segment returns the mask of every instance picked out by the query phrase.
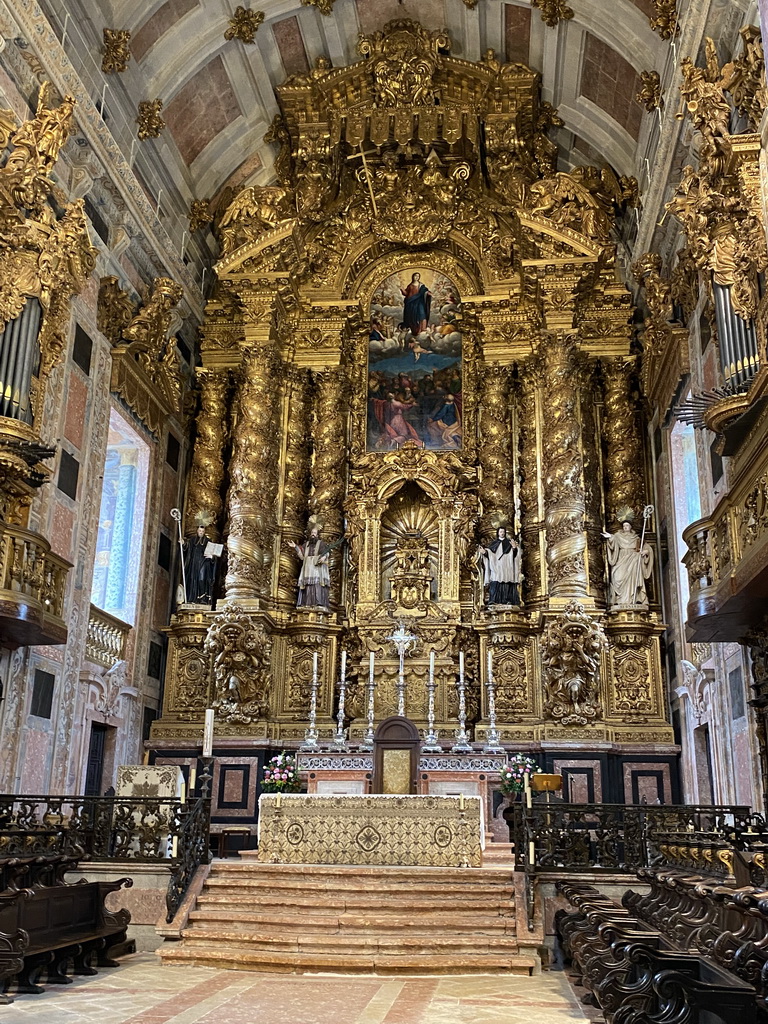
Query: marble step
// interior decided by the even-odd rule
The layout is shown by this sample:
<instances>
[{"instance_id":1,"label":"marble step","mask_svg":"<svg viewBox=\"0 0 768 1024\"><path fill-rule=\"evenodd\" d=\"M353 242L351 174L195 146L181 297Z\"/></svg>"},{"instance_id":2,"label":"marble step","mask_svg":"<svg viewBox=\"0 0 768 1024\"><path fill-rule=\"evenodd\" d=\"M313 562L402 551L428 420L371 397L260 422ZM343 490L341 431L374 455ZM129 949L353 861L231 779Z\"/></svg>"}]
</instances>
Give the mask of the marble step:
<instances>
[{"instance_id":1,"label":"marble step","mask_svg":"<svg viewBox=\"0 0 768 1024\"><path fill-rule=\"evenodd\" d=\"M435 954L401 954L381 953L369 956L357 954L328 954L303 952L245 951L237 946L228 947L220 944L208 949L187 948L184 942L165 945L157 951L164 964L177 964L280 973L324 973L397 975L408 974L446 974L495 973L529 975L537 968L539 961L535 956L517 954L497 955L452 954L443 952Z\"/></svg>"},{"instance_id":2,"label":"marble step","mask_svg":"<svg viewBox=\"0 0 768 1024\"><path fill-rule=\"evenodd\" d=\"M471 898L467 897L446 899L414 898L389 901L372 895L336 894L329 896L299 894L260 894L256 900L244 893L213 893L206 888L198 899L197 906L224 909L241 910L248 904L261 907L280 908L293 908L298 912L305 909L313 913L325 913L336 915L352 910L363 911L374 908L378 914L402 913L434 910L436 905L446 906L452 913L509 914L514 914L514 899L512 895L507 898Z\"/></svg>"},{"instance_id":3,"label":"marble step","mask_svg":"<svg viewBox=\"0 0 768 1024\"><path fill-rule=\"evenodd\" d=\"M209 930L195 927L184 932L184 948L216 948L221 945L247 950L275 950L289 952L372 956L381 952L391 955L414 953L418 955L469 953L474 956L516 954L518 947L514 936L463 935L430 933L399 935L368 934L364 936L316 935L304 933L293 935L282 933L255 932L247 934L229 930Z\"/></svg>"},{"instance_id":4,"label":"marble step","mask_svg":"<svg viewBox=\"0 0 768 1024\"><path fill-rule=\"evenodd\" d=\"M375 885L374 879L383 878L392 883L401 879L409 882L416 879L425 881L434 880L442 884L457 883L465 886L469 882L488 882L493 880L485 868L462 868L366 865L357 866L345 865L274 864L257 860L257 851L241 851L239 859L215 860L212 865L212 874L225 873L260 876L278 875L285 878L302 877L310 872L314 878L353 879L356 884L362 884L367 878ZM505 846L509 844L491 844Z\"/></svg>"},{"instance_id":5,"label":"marble step","mask_svg":"<svg viewBox=\"0 0 768 1024\"><path fill-rule=\"evenodd\" d=\"M209 886L219 888L232 887L269 890L274 888L302 890L310 888L314 891L348 891L377 893L388 892L396 894L413 891L439 893L465 893L469 892L488 893L513 889L512 872L497 871L498 878L488 878L488 871L481 880L453 881L447 879L444 883L433 877L389 880L384 877L357 880L352 877L329 878L308 873L303 876L283 876L276 874L261 875L256 873L249 875L238 875L221 872L215 864L207 880Z\"/></svg>"},{"instance_id":6,"label":"marble step","mask_svg":"<svg viewBox=\"0 0 768 1024\"><path fill-rule=\"evenodd\" d=\"M313 915L261 913L240 908L230 910L206 909L192 911L189 917L190 927L195 929L227 924L233 931L244 932L265 928L285 931L334 933L355 932L375 929L378 933L410 930L412 934L417 932L460 928L462 934L484 934L495 933L514 934L516 925L515 917L481 914L462 915L428 912L420 913L415 921L412 912L400 914L383 915L379 913L359 914L344 913L337 915L331 913Z\"/></svg>"}]
</instances>

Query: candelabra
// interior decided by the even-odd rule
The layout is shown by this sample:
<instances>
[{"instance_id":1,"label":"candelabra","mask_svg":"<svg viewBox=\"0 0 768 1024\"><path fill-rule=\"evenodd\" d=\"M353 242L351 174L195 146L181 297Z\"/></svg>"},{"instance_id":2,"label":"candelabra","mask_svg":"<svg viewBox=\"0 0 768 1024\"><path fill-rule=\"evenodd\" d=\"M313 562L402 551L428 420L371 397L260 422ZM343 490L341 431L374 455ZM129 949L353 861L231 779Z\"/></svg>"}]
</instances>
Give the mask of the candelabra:
<instances>
[{"instance_id":1,"label":"candelabra","mask_svg":"<svg viewBox=\"0 0 768 1024\"><path fill-rule=\"evenodd\" d=\"M442 747L439 741L439 736L435 729L435 690L436 686L434 677L435 653L433 649L430 653L429 677L427 686L428 690L428 731L425 737L421 750L427 753L442 753Z\"/></svg>"},{"instance_id":2,"label":"candelabra","mask_svg":"<svg viewBox=\"0 0 768 1024\"><path fill-rule=\"evenodd\" d=\"M347 749L346 738L346 731L344 727L345 702L346 692L346 661L347 653L344 649L341 654L341 668L340 677L339 700L337 719L337 729L334 738L334 747L342 752Z\"/></svg>"},{"instance_id":3,"label":"candelabra","mask_svg":"<svg viewBox=\"0 0 768 1024\"><path fill-rule=\"evenodd\" d=\"M367 728L363 743L359 749L372 752L374 744L374 695L375 689L374 666L374 653L370 652L369 669L368 690L367 713Z\"/></svg>"},{"instance_id":4,"label":"candelabra","mask_svg":"<svg viewBox=\"0 0 768 1024\"><path fill-rule=\"evenodd\" d=\"M311 691L309 719L309 726L305 733L305 738L300 748L301 751L313 752L319 750L318 733L316 726L317 704L318 674L318 656L316 651L313 656L313 671Z\"/></svg>"},{"instance_id":5,"label":"candelabra","mask_svg":"<svg viewBox=\"0 0 768 1024\"><path fill-rule=\"evenodd\" d=\"M492 656L489 648L487 664L488 669L487 674L487 689L488 719L489 723L486 735L486 742L483 748L483 752L488 753L504 753L505 751L500 742L500 738L496 723L495 698L495 688L493 675Z\"/></svg>"},{"instance_id":6,"label":"candelabra","mask_svg":"<svg viewBox=\"0 0 768 1024\"><path fill-rule=\"evenodd\" d=\"M450 748L453 753L473 753L473 748L470 742L470 738L466 728L466 692L464 670L464 654L462 650L459 655L458 702L458 728L455 732L456 743Z\"/></svg>"},{"instance_id":7,"label":"candelabra","mask_svg":"<svg viewBox=\"0 0 768 1024\"><path fill-rule=\"evenodd\" d=\"M386 639L392 641L399 655L399 665L397 689L398 697L398 716L405 717L405 693L404 660L405 655L413 650L418 640L417 636L407 632L402 622L400 622L396 631Z\"/></svg>"}]
</instances>

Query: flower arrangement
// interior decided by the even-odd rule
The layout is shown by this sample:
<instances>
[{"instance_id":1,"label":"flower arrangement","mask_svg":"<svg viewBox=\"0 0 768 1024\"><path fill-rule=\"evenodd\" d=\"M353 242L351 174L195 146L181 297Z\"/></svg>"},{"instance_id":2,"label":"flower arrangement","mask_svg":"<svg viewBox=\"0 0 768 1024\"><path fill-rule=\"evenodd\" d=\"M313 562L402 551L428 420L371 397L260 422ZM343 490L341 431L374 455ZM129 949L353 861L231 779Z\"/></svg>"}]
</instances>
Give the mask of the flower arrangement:
<instances>
[{"instance_id":1,"label":"flower arrangement","mask_svg":"<svg viewBox=\"0 0 768 1024\"><path fill-rule=\"evenodd\" d=\"M531 757L521 754L512 754L509 758L507 765L500 772L500 790L507 795L524 791L526 777L540 771L535 761Z\"/></svg>"},{"instance_id":2,"label":"flower arrangement","mask_svg":"<svg viewBox=\"0 0 768 1024\"><path fill-rule=\"evenodd\" d=\"M292 755L282 753L271 758L264 767L261 788L263 792L298 792L300 788L300 780L296 760Z\"/></svg>"}]
</instances>

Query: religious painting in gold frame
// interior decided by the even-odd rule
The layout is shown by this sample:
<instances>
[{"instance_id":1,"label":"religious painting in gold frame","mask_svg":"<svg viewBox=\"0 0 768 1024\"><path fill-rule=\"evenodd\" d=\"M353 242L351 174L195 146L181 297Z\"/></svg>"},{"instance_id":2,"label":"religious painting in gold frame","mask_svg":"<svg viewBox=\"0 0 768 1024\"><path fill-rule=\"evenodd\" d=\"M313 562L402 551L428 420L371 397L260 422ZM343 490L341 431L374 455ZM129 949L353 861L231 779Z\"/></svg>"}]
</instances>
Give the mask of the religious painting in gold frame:
<instances>
[{"instance_id":1,"label":"religious painting in gold frame","mask_svg":"<svg viewBox=\"0 0 768 1024\"><path fill-rule=\"evenodd\" d=\"M393 450L408 442L433 450L457 450L462 447L463 433L462 382L462 338L457 326L461 305L458 289L449 277L429 268L415 266L389 275L375 290L371 300L368 351L368 381L367 450L371 452Z\"/></svg>"}]
</instances>

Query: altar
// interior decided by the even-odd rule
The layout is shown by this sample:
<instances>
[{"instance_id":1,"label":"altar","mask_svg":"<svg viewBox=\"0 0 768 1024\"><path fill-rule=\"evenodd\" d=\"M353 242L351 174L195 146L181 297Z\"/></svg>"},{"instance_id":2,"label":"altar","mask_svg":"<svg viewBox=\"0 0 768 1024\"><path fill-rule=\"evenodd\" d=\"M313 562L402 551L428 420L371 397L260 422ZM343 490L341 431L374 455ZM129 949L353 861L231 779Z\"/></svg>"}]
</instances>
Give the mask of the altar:
<instances>
[{"instance_id":1,"label":"altar","mask_svg":"<svg viewBox=\"0 0 768 1024\"><path fill-rule=\"evenodd\" d=\"M259 803L259 842L257 859L263 863L447 867L480 867L484 842L483 809L480 797L420 795L349 795L285 794L262 794Z\"/></svg>"}]
</instances>

